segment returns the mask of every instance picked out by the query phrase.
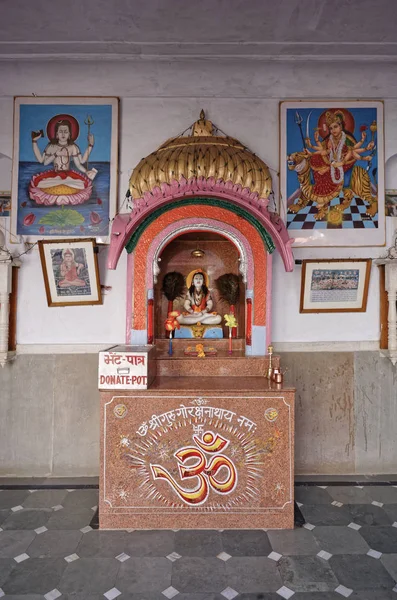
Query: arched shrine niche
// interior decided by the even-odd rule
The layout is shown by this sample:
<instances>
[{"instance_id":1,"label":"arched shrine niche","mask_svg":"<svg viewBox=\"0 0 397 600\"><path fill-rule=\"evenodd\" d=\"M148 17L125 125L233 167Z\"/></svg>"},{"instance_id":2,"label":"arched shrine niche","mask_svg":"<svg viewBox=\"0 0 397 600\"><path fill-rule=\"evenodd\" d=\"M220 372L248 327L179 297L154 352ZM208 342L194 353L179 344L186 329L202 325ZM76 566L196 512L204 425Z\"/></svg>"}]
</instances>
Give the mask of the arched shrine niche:
<instances>
[{"instance_id":1,"label":"arched shrine niche","mask_svg":"<svg viewBox=\"0 0 397 600\"><path fill-rule=\"evenodd\" d=\"M154 285L159 275L159 258L164 247L183 232L190 233L197 231L212 231L230 240L239 251L240 256L239 267L243 282L246 286L245 292L245 348L246 354L265 354L266 345L271 341L270 319L271 277L271 255L267 252L272 240L250 223L231 210L215 206L210 207L212 218L204 217L208 209L205 198L198 197L188 206L183 206L183 202L160 215L149 224L138 240L131 239L126 249L131 251L128 272L128 298L132 300L128 308L127 336L131 343L155 343L154 323L155 319ZM243 350L244 343L240 343ZM145 280L146 286L142 285Z\"/></svg>"},{"instance_id":2,"label":"arched shrine niche","mask_svg":"<svg viewBox=\"0 0 397 600\"><path fill-rule=\"evenodd\" d=\"M241 273L240 269L243 259L240 255L238 247L227 238L215 232L207 230L208 231L194 231L183 233L168 243L163 249L157 260L159 269L154 286L154 328L156 340L165 337L164 323L168 313L169 305L162 289L165 275L171 272L181 273L185 278L194 271L202 271L208 276L210 293L213 303L212 311L221 316L222 320L219 327L224 338L228 337L228 332L224 322L223 316L230 312L230 306L221 296L216 281L221 275L232 274L238 279L239 287L238 300L234 310L238 324L236 337L245 339L245 303L246 281L245 272ZM182 296L175 299L171 308L183 314L185 310L184 306L187 292L186 283ZM183 327L175 332L177 336L184 333L188 335L187 327ZM193 328L188 329L193 333L197 329ZM205 327L210 330L211 325Z\"/></svg>"}]
</instances>

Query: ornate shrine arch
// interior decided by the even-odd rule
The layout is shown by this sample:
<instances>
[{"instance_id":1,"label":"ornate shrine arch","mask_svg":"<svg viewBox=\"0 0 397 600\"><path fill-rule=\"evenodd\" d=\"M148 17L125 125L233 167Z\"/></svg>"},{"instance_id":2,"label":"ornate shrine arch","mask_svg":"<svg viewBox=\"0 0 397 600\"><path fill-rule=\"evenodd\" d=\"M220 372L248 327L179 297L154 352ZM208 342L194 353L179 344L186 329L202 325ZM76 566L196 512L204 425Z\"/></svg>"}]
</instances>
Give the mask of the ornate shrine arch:
<instances>
[{"instance_id":1,"label":"ornate shrine arch","mask_svg":"<svg viewBox=\"0 0 397 600\"><path fill-rule=\"evenodd\" d=\"M238 248L242 265L242 275L247 281L246 293L249 309L253 308L252 342L247 343L247 354L263 355L270 340L271 310L271 253L276 249L280 252L286 270L291 272L294 264L290 240L286 229L278 214L268 212L271 178L267 166L237 140L221 135L213 135L213 125L201 113L199 121L193 124L190 136L173 138L140 162L133 172L130 181L130 192L134 202L132 213L118 215L113 224L108 263L109 268L115 268L122 249L126 247L128 254L127 343L142 344L153 340L149 334L150 308L153 304L153 283L156 272L157 259L168 243L184 232L201 231L212 231L226 237Z\"/></svg>"}]
</instances>

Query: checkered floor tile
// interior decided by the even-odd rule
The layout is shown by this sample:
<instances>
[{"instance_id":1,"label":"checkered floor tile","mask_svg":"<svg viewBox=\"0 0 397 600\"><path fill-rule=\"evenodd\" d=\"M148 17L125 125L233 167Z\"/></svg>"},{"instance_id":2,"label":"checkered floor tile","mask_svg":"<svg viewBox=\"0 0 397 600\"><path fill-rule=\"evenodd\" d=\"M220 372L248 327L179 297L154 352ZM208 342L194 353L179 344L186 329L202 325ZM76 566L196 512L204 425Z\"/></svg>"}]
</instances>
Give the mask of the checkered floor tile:
<instances>
[{"instance_id":1,"label":"checkered floor tile","mask_svg":"<svg viewBox=\"0 0 397 600\"><path fill-rule=\"evenodd\" d=\"M339 598L361 599L397 597L397 490L391 486L298 485L296 489L296 510L301 512L302 526L289 530L142 531L138 530L98 531L95 511L98 501L98 490L41 490L35 493L19 490L3 492L4 513L0 535L0 597L60 599L64 598L120 600L127 598L210 599L278 598L304 600L327 600ZM61 506L55 503L57 497L62 501Z\"/></svg>"},{"instance_id":2,"label":"checkered floor tile","mask_svg":"<svg viewBox=\"0 0 397 600\"><path fill-rule=\"evenodd\" d=\"M287 228L290 230L306 230L329 229L376 229L378 226L378 216L371 217L366 214L368 206L361 198L355 197L348 208L343 211L343 218L341 224L334 224L327 220L327 214L322 220L316 220L314 216L318 213L317 205L310 201L307 206L303 208L297 213L287 212ZM343 201L339 198L335 198L330 203L330 209L339 205Z\"/></svg>"}]
</instances>

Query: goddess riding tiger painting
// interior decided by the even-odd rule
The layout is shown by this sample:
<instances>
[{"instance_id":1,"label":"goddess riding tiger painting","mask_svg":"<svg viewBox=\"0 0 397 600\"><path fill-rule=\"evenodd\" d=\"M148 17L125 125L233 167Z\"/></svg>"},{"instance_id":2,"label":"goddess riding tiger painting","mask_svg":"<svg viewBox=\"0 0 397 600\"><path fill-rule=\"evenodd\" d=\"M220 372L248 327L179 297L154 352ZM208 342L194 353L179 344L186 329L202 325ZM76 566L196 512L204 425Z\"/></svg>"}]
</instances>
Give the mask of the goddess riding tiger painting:
<instances>
[{"instance_id":1,"label":"goddess riding tiger painting","mask_svg":"<svg viewBox=\"0 0 397 600\"><path fill-rule=\"evenodd\" d=\"M380 211L380 204L384 205L383 182L383 112L380 124L380 102L373 102L363 108L353 103L332 104L328 103L285 103L281 106L292 104L282 110L281 169L281 194L289 232L296 238L301 236L322 239L320 233L345 230L354 235L355 231L369 233L369 241L374 242L374 237L384 225L384 210ZM337 241L337 234L333 233L330 237ZM372 245L372 243L355 244L351 245ZM331 245L346 245L338 242Z\"/></svg>"}]
</instances>

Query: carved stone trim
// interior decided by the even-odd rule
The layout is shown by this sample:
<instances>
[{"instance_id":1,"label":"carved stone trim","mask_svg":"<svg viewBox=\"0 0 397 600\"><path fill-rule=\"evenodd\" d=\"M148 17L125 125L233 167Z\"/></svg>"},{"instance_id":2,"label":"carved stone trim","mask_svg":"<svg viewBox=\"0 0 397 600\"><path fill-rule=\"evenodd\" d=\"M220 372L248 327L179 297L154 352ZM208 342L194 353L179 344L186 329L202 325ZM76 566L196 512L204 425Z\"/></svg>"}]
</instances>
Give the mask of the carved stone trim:
<instances>
[{"instance_id":1,"label":"carved stone trim","mask_svg":"<svg viewBox=\"0 0 397 600\"><path fill-rule=\"evenodd\" d=\"M200 177L187 180L183 178L178 182L174 181L170 184L163 184L159 187L154 188L151 192L134 201L132 213L117 215L113 221L110 247L108 257L108 268L115 269L122 250L127 243L137 226L155 209L179 198L203 196L229 200L249 211L252 216L260 222L270 235L283 260L286 271L292 271L294 267L294 260L291 246L293 242L289 235L284 223L278 214L268 212L268 199L260 198L257 193L253 193L246 188L221 180Z\"/></svg>"}]
</instances>

